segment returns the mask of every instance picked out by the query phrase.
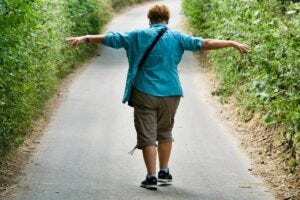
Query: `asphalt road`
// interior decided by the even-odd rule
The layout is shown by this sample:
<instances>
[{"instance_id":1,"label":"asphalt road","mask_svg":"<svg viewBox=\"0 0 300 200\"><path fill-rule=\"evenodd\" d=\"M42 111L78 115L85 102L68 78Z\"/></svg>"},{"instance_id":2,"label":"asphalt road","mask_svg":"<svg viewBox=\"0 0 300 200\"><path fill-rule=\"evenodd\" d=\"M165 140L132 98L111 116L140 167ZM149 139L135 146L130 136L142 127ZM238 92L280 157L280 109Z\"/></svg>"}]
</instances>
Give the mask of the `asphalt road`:
<instances>
[{"instance_id":1,"label":"asphalt road","mask_svg":"<svg viewBox=\"0 0 300 200\"><path fill-rule=\"evenodd\" d=\"M203 92L203 80L199 79L201 72L198 62L192 53L186 53L180 66L180 74L185 94L178 111L174 131L175 142L170 166L174 179L174 185L166 187L159 187L158 191L149 191L139 187L140 182L144 179L146 173L141 152L137 150L133 156L127 153L134 147L136 139L133 123L133 109L121 103L127 69L127 62L124 50L116 50L104 47L101 52L101 56L96 58L89 62L87 67L74 81L70 88L66 100L61 103L31 160L24 170L24 175L19 184L5 200L94 200L113 199L118 200L133 199L173 199L218 200L268 200L273 198L259 179L249 173L250 163L248 159L240 150L235 140L215 116L213 110L204 98ZM133 8L115 17L106 30L121 31L127 31L137 28L143 28L148 26L146 15L148 9L152 3L147 3ZM159 3L166 3L171 9L172 13L170 27L180 30L181 17L179 0L166 0Z\"/></svg>"}]
</instances>

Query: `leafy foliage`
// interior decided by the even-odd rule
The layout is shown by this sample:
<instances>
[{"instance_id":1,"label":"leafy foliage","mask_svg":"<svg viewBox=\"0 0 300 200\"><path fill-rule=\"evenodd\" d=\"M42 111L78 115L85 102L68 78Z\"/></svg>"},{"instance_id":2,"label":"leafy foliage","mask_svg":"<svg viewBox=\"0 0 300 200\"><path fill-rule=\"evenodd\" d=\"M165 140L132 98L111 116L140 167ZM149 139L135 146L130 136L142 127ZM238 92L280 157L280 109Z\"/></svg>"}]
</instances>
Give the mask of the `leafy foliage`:
<instances>
[{"instance_id":1,"label":"leafy foliage","mask_svg":"<svg viewBox=\"0 0 300 200\"><path fill-rule=\"evenodd\" d=\"M251 112L256 112L261 113L261 120L271 127L281 127L281 137L291 156L291 165L294 169L300 160L300 62L299 58L300 34L300 5L299 1L265 0L253 0L247 1L241 0L237 1L233 0L184 0L183 6L189 22L195 33L207 38L213 38L235 40L250 44L253 48L252 52L244 56L237 53L230 49L221 50L210 53L215 68L222 82L218 90L224 96L235 95L239 102L243 106Z\"/></svg>"},{"instance_id":2,"label":"leafy foliage","mask_svg":"<svg viewBox=\"0 0 300 200\"><path fill-rule=\"evenodd\" d=\"M130 5L136 3L147 1L148 0L125 0L127 1L121 0L110 0L111 4L112 6L113 4L113 8L117 10L119 10L123 8L124 8L124 6Z\"/></svg>"},{"instance_id":3,"label":"leafy foliage","mask_svg":"<svg viewBox=\"0 0 300 200\"><path fill-rule=\"evenodd\" d=\"M23 142L23 137L29 130L31 121L41 113L45 102L52 95L60 81L60 78L69 72L79 63L93 54L96 46L90 45L82 45L78 48L70 48L69 44L64 41L64 37L88 34L97 34L109 19L117 2L106 0L66 0L62 1L56 0L0 0L0 107L0 159L12 146L17 146ZM139 2L139 0L122 1L123 5L135 2Z\"/></svg>"}]
</instances>

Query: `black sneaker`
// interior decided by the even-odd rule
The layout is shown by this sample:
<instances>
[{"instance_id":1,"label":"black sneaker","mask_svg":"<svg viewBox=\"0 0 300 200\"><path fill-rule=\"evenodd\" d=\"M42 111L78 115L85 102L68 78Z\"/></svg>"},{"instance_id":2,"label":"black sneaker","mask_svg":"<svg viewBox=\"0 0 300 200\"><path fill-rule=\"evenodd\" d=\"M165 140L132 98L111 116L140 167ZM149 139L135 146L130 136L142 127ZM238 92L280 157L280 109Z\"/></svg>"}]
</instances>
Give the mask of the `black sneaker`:
<instances>
[{"instance_id":1,"label":"black sneaker","mask_svg":"<svg viewBox=\"0 0 300 200\"><path fill-rule=\"evenodd\" d=\"M147 176L146 178L141 184L140 186L147 189L152 190L157 190L157 178L153 176L149 178Z\"/></svg>"},{"instance_id":2,"label":"black sneaker","mask_svg":"<svg viewBox=\"0 0 300 200\"><path fill-rule=\"evenodd\" d=\"M169 172L168 170L167 174L165 171L160 170L158 173L158 182L165 183L171 183L173 179L172 180L172 176Z\"/></svg>"}]
</instances>

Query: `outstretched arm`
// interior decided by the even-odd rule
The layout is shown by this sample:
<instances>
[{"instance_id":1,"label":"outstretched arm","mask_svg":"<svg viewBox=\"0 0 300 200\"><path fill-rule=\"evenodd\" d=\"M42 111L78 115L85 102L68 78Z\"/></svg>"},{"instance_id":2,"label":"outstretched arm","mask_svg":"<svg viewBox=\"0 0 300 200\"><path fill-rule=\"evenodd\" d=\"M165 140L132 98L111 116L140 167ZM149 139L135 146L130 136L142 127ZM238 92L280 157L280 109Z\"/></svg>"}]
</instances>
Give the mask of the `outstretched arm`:
<instances>
[{"instance_id":1,"label":"outstretched arm","mask_svg":"<svg viewBox=\"0 0 300 200\"><path fill-rule=\"evenodd\" d=\"M242 53L247 53L247 52L251 51L251 48L247 45L234 41L226 40L208 39L204 39L202 47L203 50L212 50L219 49L223 48L232 47L236 49Z\"/></svg>"},{"instance_id":2,"label":"outstretched arm","mask_svg":"<svg viewBox=\"0 0 300 200\"><path fill-rule=\"evenodd\" d=\"M104 34L100 35L88 35L76 37L72 37L66 38L66 40L71 42L72 46L77 46L82 43L86 42L95 43L102 43L106 35Z\"/></svg>"}]
</instances>

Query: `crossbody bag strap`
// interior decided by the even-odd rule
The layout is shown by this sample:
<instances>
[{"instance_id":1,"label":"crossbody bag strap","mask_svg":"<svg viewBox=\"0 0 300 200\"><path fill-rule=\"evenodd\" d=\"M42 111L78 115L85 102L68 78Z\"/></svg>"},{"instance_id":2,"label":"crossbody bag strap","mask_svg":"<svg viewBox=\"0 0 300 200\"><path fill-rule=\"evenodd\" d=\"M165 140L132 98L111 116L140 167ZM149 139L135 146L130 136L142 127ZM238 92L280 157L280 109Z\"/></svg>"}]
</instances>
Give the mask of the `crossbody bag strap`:
<instances>
[{"instance_id":1,"label":"crossbody bag strap","mask_svg":"<svg viewBox=\"0 0 300 200\"><path fill-rule=\"evenodd\" d=\"M168 29L165 27L163 28L159 31L157 36L156 37L153 41L151 45L149 46L145 52L145 53L142 58L138 66L138 72L141 69L145 62L148 56L158 41L166 31Z\"/></svg>"},{"instance_id":2,"label":"crossbody bag strap","mask_svg":"<svg viewBox=\"0 0 300 200\"><path fill-rule=\"evenodd\" d=\"M143 56L138 66L138 72L141 69L145 62L148 56L158 41L166 31L168 29L165 27L160 30L159 30L158 34L154 40L153 40L152 44L148 47ZM128 101L128 105L133 107L132 101L131 101L130 97ZM135 149L135 147L132 152L133 153Z\"/></svg>"}]
</instances>

